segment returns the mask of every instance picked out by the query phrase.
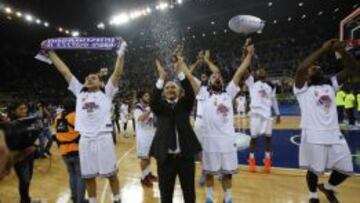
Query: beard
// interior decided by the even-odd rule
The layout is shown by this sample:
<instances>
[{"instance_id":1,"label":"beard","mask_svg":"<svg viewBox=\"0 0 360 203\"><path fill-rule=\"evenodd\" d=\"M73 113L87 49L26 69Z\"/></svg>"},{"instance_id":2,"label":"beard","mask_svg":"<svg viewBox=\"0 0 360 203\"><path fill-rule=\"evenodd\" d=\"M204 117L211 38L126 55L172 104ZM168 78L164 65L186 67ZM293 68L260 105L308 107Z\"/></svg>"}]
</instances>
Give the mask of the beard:
<instances>
[{"instance_id":1,"label":"beard","mask_svg":"<svg viewBox=\"0 0 360 203\"><path fill-rule=\"evenodd\" d=\"M323 74L313 74L315 75L311 75L309 78L309 79L311 83L311 84L318 85L322 84L325 80L325 78Z\"/></svg>"},{"instance_id":2,"label":"beard","mask_svg":"<svg viewBox=\"0 0 360 203\"><path fill-rule=\"evenodd\" d=\"M214 81L216 82L211 85L211 89L215 92L221 92L223 88L222 89L222 85L220 81Z\"/></svg>"}]
</instances>

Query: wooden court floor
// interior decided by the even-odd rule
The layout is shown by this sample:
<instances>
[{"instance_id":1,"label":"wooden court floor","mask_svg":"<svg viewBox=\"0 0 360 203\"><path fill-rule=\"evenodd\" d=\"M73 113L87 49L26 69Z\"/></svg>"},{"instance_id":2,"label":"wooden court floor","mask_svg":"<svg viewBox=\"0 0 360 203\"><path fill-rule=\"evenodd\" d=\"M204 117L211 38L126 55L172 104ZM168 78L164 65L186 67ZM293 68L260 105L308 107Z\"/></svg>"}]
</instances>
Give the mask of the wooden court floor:
<instances>
[{"instance_id":1,"label":"wooden court floor","mask_svg":"<svg viewBox=\"0 0 360 203\"><path fill-rule=\"evenodd\" d=\"M240 166L240 173L234 176L233 183L233 203L304 203L308 202L305 181L305 172L302 170L293 170L274 168L271 174L266 174L259 172L254 174L248 172L246 166ZM118 136L117 152L119 167L119 176L121 184L121 192L123 203L159 203L159 192L157 183L153 188L143 188L140 183L140 174L139 163L137 159L134 138L125 138L122 136ZM53 155L50 163L49 159L37 160L35 163L34 175L31 186L31 192L33 199L41 200L47 203L68 203L70 198L68 186L68 180L64 165L55 146L52 148ZM355 176L346 181L338 190L338 196L342 203L356 203L360 202L360 176ZM0 203L18 203L17 180L13 172L9 177L0 182ZM111 202L111 195L108 183L103 179L98 179L98 185L97 190L98 202L103 203ZM283 122L278 126L273 128L296 129L298 125L298 117L283 118ZM213 192L217 203L222 203L222 194L219 182L217 182ZM205 188L197 186L196 190L198 203L203 203L205 200ZM182 203L181 189L177 182L174 198L174 203ZM196 172L198 180L201 168L198 163ZM327 202L321 193L320 198L321 202ZM155 165L153 161L152 170L156 172ZM323 178L320 180L324 181L327 179Z\"/></svg>"}]
</instances>

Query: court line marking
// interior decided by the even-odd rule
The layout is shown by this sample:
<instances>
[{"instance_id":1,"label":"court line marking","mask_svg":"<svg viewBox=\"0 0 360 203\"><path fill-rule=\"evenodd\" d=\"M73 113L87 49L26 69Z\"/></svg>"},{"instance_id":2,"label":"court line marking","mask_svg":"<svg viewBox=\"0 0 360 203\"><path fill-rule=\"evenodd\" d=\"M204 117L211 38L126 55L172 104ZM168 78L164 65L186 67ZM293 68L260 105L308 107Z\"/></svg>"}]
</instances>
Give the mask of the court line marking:
<instances>
[{"instance_id":1,"label":"court line marking","mask_svg":"<svg viewBox=\"0 0 360 203\"><path fill-rule=\"evenodd\" d=\"M118 160L116 164L117 164L118 167L120 164L130 153L131 152L135 149L135 145L132 147L121 156ZM99 202L104 203L106 195L107 187L108 189L109 182L107 179L105 185L103 188L101 195L101 201Z\"/></svg>"}]
</instances>

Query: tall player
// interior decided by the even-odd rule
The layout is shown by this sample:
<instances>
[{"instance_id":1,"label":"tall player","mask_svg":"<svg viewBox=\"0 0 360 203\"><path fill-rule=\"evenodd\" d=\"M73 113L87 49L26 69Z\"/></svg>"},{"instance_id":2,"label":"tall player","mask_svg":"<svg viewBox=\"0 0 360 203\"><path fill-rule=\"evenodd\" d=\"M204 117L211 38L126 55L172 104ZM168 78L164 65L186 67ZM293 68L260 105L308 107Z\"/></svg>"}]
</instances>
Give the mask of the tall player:
<instances>
[{"instance_id":1,"label":"tall player","mask_svg":"<svg viewBox=\"0 0 360 203\"><path fill-rule=\"evenodd\" d=\"M90 73L85 79L85 83L81 84L71 72L67 65L64 63L54 51L49 51L49 57L57 69L65 79L69 85L69 89L76 97L76 113L77 117L75 125L75 129L80 132L81 136L79 146L80 163L82 176L86 179L86 187L89 197L89 203L96 203L96 177L103 177L108 178L112 190L114 203L121 203L120 194L119 181L117 175L116 157L114 144L112 137L111 110L113 98L118 90L117 88L124 65L124 56L126 47L126 43L122 43L121 47L117 52L118 55L113 73L103 89L102 84L98 73Z\"/></svg>"},{"instance_id":2,"label":"tall player","mask_svg":"<svg viewBox=\"0 0 360 203\"><path fill-rule=\"evenodd\" d=\"M241 70L241 77L248 73L245 83L248 87L250 95L250 131L251 135L249 159L248 158L249 168L250 172L256 172L256 162L255 155L257 140L258 136L265 135L265 159L263 160L264 164L264 172L271 172L271 145L272 123L272 114L271 109L273 106L276 116L277 116L276 123L280 123L280 115L278 105L276 98L276 89L270 82L266 80L267 74L264 68L260 68L255 71L255 76L248 74L249 70ZM250 44L251 40L247 38L246 44ZM246 51L244 48L244 52L246 55Z\"/></svg>"},{"instance_id":3,"label":"tall player","mask_svg":"<svg viewBox=\"0 0 360 203\"><path fill-rule=\"evenodd\" d=\"M331 203L335 203L339 202L335 195L334 188L346 180L353 171L352 159L349 148L346 141L339 128L338 118L335 99L336 90L339 88L339 84L343 84L347 80L350 75L358 75L360 68L360 64L351 56L346 52L342 43L335 39L325 42L322 47L318 49L309 56L298 66L295 77L294 93L299 103L301 112L301 125L302 132L300 149L299 154L299 165L309 170L306 176L307 183L309 190L309 203L319 203L317 189L323 192ZM336 75L329 78L325 77L321 67L314 65L322 55L336 51L341 54L343 63L345 68ZM318 177L327 169L333 170L327 183L318 185Z\"/></svg>"},{"instance_id":4,"label":"tall player","mask_svg":"<svg viewBox=\"0 0 360 203\"><path fill-rule=\"evenodd\" d=\"M147 92L139 91L137 95L138 103L136 103L134 112L136 139L138 157L140 160L140 165L142 173L141 181L142 185L149 187L153 185L151 181L155 181L158 179L150 172L150 159L149 155L152 142L154 138L155 133L154 116L149 106L150 100L150 94Z\"/></svg>"},{"instance_id":5,"label":"tall player","mask_svg":"<svg viewBox=\"0 0 360 203\"><path fill-rule=\"evenodd\" d=\"M206 199L206 203L213 203L213 197L214 175L222 175L222 185L224 192L224 203L232 203L232 197L231 193L232 183L232 175L237 173L238 167L237 150L234 144L235 140L234 117L233 106L232 101L240 90L238 85L241 78L241 72L239 71L246 69L250 64L254 51L254 47L252 46L247 47L248 53L243 62L236 72L231 81L225 89L224 88L223 78L219 72L212 74L209 80L209 89L205 88L200 89L199 95L203 100L203 109L207 109L202 112L203 116L203 121L206 129L202 139L203 155L203 169L206 176L206 184L207 188Z\"/></svg>"}]
</instances>

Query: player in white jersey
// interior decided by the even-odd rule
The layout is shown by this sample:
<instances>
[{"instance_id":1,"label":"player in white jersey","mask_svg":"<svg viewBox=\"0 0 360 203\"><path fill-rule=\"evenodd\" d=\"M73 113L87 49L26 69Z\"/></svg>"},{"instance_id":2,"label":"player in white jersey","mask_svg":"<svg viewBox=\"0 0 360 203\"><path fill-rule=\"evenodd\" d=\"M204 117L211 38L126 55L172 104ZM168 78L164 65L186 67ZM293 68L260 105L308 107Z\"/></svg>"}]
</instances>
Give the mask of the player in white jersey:
<instances>
[{"instance_id":1,"label":"player in white jersey","mask_svg":"<svg viewBox=\"0 0 360 203\"><path fill-rule=\"evenodd\" d=\"M225 203L232 203L231 191L232 185L232 175L238 172L238 164L237 151L235 144L234 114L232 101L240 90L238 85L241 78L239 70L246 68L250 63L253 53L253 46L248 46L249 53L236 72L231 81L225 89L224 86L223 79L220 72L212 74L209 80L209 87L203 86L200 88L199 95L203 101L202 119L205 127L205 132L202 137L203 157L203 169L206 176L207 195L206 199L206 203L213 203L213 195L214 175L222 175L222 184L225 195L224 200Z\"/></svg>"},{"instance_id":2,"label":"player in white jersey","mask_svg":"<svg viewBox=\"0 0 360 203\"><path fill-rule=\"evenodd\" d=\"M149 155L152 142L154 138L156 127L155 129L155 122L154 116L149 106L150 98L149 92L139 91L137 95L138 102L135 106L134 113L135 127L137 150L138 157L141 161L140 162L140 167L142 172L141 183L145 186L152 187L153 181L157 181L157 178L151 173L150 168L150 159Z\"/></svg>"},{"instance_id":3,"label":"player in white jersey","mask_svg":"<svg viewBox=\"0 0 360 203\"><path fill-rule=\"evenodd\" d=\"M237 96L236 96L234 101L235 103L236 114L239 115L241 127L240 128L242 132L245 132L246 122L245 117L246 119L246 108L247 102L246 95L245 95L243 90L239 92Z\"/></svg>"},{"instance_id":4,"label":"player in white jersey","mask_svg":"<svg viewBox=\"0 0 360 203\"><path fill-rule=\"evenodd\" d=\"M121 124L123 127L123 131L125 134L126 135L127 126L129 117L129 105L125 102L127 101L123 101L121 104L120 109L120 118Z\"/></svg>"},{"instance_id":5,"label":"player in white jersey","mask_svg":"<svg viewBox=\"0 0 360 203\"><path fill-rule=\"evenodd\" d=\"M360 64L344 50L344 44L336 40L329 40L323 44L323 46L314 52L303 61L298 67L295 77L294 93L300 106L301 114L301 122L300 126L302 130L301 141L299 153L299 166L308 169L306 177L307 183L309 190L309 203L319 203L317 188L324 193L329 201L333 203L339 202L335 195L334 188L339 185L349 177L353 172L352 158L346 141L339 128L338 118L335 99L336 90L339 88L339 84L343 84L351 75L358 75L360 68ZM340 53L345 68L335 76L327 79L320 67L314 65L322 56L333 51ZM328 183L318 185L318 177L323 174L327 170L332 171Z\"/></svg>"},{"instance_id":6,"label":"player in white jersey","mask_svg":"<svg viewBox=\"0 0 360 203\"><path fill-rule=\"evenodd\" d=\"M58 56L54 51L49 51L49 57L57 69L63 76L69 85L69 89L76 97L76 116L75 129L80 132L81 136L79 144L79 149L81 173L86 181L86 187L89 198L89 203L96 203L96 177L104 177L108 178L113 195L113 199L114 203L121 203L119 181L117 175L117 170L115 149L112 137L111 111L113 98L118 89L117 86L123 71L124 61L124 56L126 48L126 44L124 41L117 52L118 55L113 73L103 89L102 84L98 73L90 73L85 79L85 83L81 84L71 72L67 66Z\"/></svg>"}]
</instances>

